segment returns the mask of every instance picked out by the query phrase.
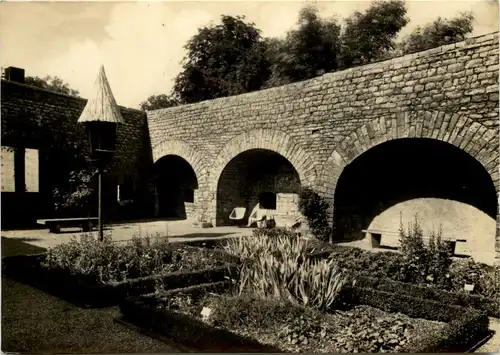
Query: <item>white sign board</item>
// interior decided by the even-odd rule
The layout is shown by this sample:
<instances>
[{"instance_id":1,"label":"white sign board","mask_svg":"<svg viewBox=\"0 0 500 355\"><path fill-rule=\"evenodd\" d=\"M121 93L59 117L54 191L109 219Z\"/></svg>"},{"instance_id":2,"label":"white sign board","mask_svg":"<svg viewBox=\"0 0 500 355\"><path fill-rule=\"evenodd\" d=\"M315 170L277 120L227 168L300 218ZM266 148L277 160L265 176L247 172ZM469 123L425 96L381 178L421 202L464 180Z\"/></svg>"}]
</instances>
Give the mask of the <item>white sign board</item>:
<instances>
[{"instance_id":1,"label":"white sign board","mask_svg":"<svg viewBox=\"0 0 500 355\"><path fill-rule=\"evenodd\" d=\"M25 149L25 178L26 192L39 192L39 157L38 150L34 149Z\"/></svg>"},{"instance_id":2,"label":"white sign board","mask_svg":"<svg viewBox=\"0 0 500 355\"><path fill-rule=\"evenodd\" d=\"M464 290L470 292L472 292L474 290L474 286L476 285L473 284L465 284L464 286Z\"/></svg>"},{"instance_id":3,"label":"white sign board","mask_svg":"<svg viewBox=\"0 0 500 355\"><path fill-rule=\"evenodd\" d=\"M201 313L203 320L207 320L212 312L212 309L211 309L207 307L203 307L202 311L201 312Z\"/></svg>"},{"instance_id":4,"label":"white sign board","mask_svg":"<svg viewBox=\"0 0 500 355\"><path fill-rule=\"evenodd\" d=\"M1 147L1 192L15 192L15 183L14 152L12 148L5 147Z\"/></svg>"}]
</instances>

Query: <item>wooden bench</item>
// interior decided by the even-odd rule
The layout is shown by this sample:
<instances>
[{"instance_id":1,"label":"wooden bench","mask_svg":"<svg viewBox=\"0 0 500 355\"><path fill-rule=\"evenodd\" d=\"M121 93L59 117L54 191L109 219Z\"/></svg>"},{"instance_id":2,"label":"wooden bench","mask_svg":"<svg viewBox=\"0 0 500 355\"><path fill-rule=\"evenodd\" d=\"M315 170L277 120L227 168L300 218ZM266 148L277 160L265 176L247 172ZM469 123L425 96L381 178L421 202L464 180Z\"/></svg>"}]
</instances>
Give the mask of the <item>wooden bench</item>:
<instances>
[{"instance_id":1,"label":"wooden bench","mask_svg":"<svg viewBox=\"0 0 500 355\"><path fill-rule=\"evenodd\" d=\"M380 230L373 230L362 230L362 232L367 234L371 248L380 248L382 244L382 236L387 235L399 236L399 232ZM455 256L456 246L457 242L466 242L466 239L450 238L442 238L442 241L449 245L451 251ZM423 240L429 240L429 237L424 237Z\"/></svg>"},{"instance_id":2,"label":"wooden bench","mask_svg":"<svg viewBox=\"0 0 500 355\"><path fill-rule=\"evenodd\" d=\"M98 217L83 217L81 218L70 218L48 219L43 219L37 220L37 223L49 227L49 231L52 233L60 233L62 227L80 227L83 232L88 232L92 230L93 226L98 223Z\"/></svg>"}]
</instances>

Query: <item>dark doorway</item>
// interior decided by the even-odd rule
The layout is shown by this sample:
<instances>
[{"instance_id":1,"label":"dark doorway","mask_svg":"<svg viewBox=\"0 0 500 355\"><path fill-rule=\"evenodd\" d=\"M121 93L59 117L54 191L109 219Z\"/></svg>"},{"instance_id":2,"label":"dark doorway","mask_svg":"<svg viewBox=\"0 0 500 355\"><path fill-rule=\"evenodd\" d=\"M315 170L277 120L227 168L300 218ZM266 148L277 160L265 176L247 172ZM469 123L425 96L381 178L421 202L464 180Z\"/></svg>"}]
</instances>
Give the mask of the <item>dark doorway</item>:
<instances>
[{"instance_id":1,"label":"dark doorway","mask_svg":"<svg viewBox=\"0 0 500 355\"><path fill-rule=\"evenodd\" d=\"M446 218L450 211L441 206L450 206L450 201L455 201L480 211L489 219L496 219L497 210L496 191L490 176L481 164L467 153L451 144L431 139L400 139L381 144L369 150L358 157L344 169L337 183L334 200L334 219L337 239L358 239L363 237L362 230L368 228L375 218L394 206L403 206L400 210L404 209L403 202L415 201L435 212L425 216L429 223L435 223L436 227ZM453 212L453 218L466 217L466 210L459 205ZM398 230L399 217L395 216L391 229ZM412 211L412 207L405 210L408 214ZM414 217L406 215L406 220Z\"/></svg>"},{"instance_id":2,"label":"dark doorway","mask_svg":"<svg viewBox=\"0 0 500 355\"><path fill-rule=\"evenodd\" d=\"M231 211L237 207L245 207L247 218L251 211L258 203L263 204L262 209L277 209L277 193L297 193L300 186L300 178L292 164L283 156L273 151L264 149L251 149L236 156L226 165L219 178L217 189L217 225L229 225L234 223L229 218Z\"/></svg>"},{"instance_id":3,"label":"dark doorway","mask_svg":"<svg viewBox=\"0 0 500 355\"><path fill-rule=\"evenodd\" d=\"M189 163L181 157L173 155L168 155L163 157L155 163L154 169L156 201L155 216L162 218L176 218L185 219L194 207L194 190L198 189L198 184L195 172Z\"/></svg>"}]
</instances>

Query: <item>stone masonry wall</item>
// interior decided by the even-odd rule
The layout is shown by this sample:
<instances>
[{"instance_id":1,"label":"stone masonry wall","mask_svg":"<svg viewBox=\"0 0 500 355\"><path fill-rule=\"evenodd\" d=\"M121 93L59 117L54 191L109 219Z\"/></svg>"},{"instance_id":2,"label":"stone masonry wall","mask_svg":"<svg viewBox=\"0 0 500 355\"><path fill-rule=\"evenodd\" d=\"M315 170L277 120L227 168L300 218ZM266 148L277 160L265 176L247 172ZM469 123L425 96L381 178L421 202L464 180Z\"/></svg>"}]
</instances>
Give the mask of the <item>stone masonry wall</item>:
<instances>
[{"instance_id":1,"label":"stone masonry wall","mask_svg":"<svg viewBox=\"0 0 500 355\"><path fill-rule=\"evenodd\" d=\"M33 208L38 209L31 214L36 218L40 218L50 210L50 198L51 192L48 187L47 181L54 178L54 172L44 170L44 146L46 138L38 139L34 141L29 134L16 134L16 141L10 141L4 128L11 127L17 122L19 128L29 130L32 126L31 122L36 121L53 126L58 135L73 134L85 136L84 129L77 121L86 103L85 99L76 98L9 81L1 80L1 105L2 139L2 145L32 148L40 150L40 195L44 197L42 202ZM120 175L127 174L136 176L137 186L137 203L149 203L141 189L144 189L144 172L151 163L151 154L147 126L146 115L140 111L121 107L121 111L126 123L119 127L117 138L117 150L103 182L109 187L104 190L109 213L114 214L116 207L116 186ZM10 208L2 203L3 210ZM86 152L87 146L81 148ZM26 136L26 139L20 138ZM19 196L15 198L23 198Z\"/></svg>"},{"instance_id":2,"label":"stone masonry wall","mask_svg":"<svg viewBox=\"0 0 500 355\"><path fill-rule=\"evenodd\" d=\"M212 192L199 200L202 210L213 210L214 189L221 170L236 154L252 147L269 147L288 158L303 177L308 174L306 182L313 184L329 197L333 198L324 169L335 151L342 143L352 150L366 142L362 135L372 137L372 125L383 126L380 130L385 137L393 122L403 136L417 120L425 127L419 135L438 136L440 130L451 132L470 128L486 140L498 134L498 32L465 41L381 62L329 74L310 80L252 93L166 109L148 112L148 118L153 154L171 141L180 141L193 151L201 152L202 157L193 168L204 173L208 186L199 188ZM498 141L488 141L489 152L496 152ZM492 167L492 178L497 184L498 174ZM357 154L351 155L339 158L349 161ZM492 160L485 157L485 165ZM396 129L394 138L399 137Z\"/></svg>"},{"instance_id":3,"label":"stone masonry wall","mask_svg":"<svg viewBox=\"0 0 500 355\"><path fill-rule=\"evenodd\" d=\"M177 154L192 162L201 182L196 202L198 213L208 220L215 221L216 192L219 175L230 160L247 149L262 148L273 150L288 159L296 169L303 185L312 185L329 200L333 214L335 186L344 166L371 147L391 139L414 137L438 139L459 147L477 159L490 174L498 192L499 171L498 127L498 32L402 57L328 74L309 80L266 90L204 102L148 112L149 129L154 160L165 154Z\"/></svg>"}]
</instances>

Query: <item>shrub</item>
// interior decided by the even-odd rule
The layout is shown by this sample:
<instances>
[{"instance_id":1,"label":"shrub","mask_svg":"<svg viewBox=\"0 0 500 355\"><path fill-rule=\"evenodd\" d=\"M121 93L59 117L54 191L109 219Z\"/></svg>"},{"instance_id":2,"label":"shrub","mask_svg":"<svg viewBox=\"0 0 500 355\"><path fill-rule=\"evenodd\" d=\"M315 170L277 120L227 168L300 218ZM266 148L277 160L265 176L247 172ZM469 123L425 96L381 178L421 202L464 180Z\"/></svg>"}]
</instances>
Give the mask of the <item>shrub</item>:
<instances>
[{"instance_id":1,"label":"shrub","mask_svg":"<svg viewBox=\"0 0 500 355\"><path fill-rule=\"evenodd\" d=\"M102 283L117 282L124 281L128 279L183 270L183 269L198 270L204 269L211 265L225 265L229 260L225 259L214 250L191 248L186 246L176 247L169 243L168 239L160 236L159 234L142 236L135 235L132 240L123 245L112 242L110 234L105 234L104 240L100 241L90 233L83 235L79 241L74 238L68 243L62 244L48 250L45 261L42 266L49 268L67 269L70 273L91 278Z\"/></svg>"},{"instance_id":2,"label":"shrub","mask_svg":"<svg viewBox=\"0 0 500 355\"><path fill-rule=\"evenodd\" d=\"M437 236L433 231L430 236L428 247L425 246L423 232L417 216L415 216L414 222L410 224L407 232L404 228L401 219L400 230L400 249L405 258L402 267L402 279L406 282L437 284L443 286L449 282L449 270L452 260L452 254L449 248L441 238L442 232L441 227Z\"/></svg>"},{"instance_id":3,"label":"shrub","mask_svg":"<svg viewBox=\"0 0 500 355\"><path fill-rule=\"evenodd\" d=\"M356 278L356 282L357 287L362 287L398 294L407 295L411 297L437 301L443 304L450 305L454 305L474 308L480 310L486 311L489 316L499 317L500 313L500 299L496 299L486 297L479 295L469 294L462 292L452 292L440 289L427 287L426 286L403 283L385 278L376 278L368 276L361 276Z\"/></svg>"},{"instance_id":4,"label":"shrub","mask_svg":"<svg viewBox=\"0 0 500 355\"><path fill-rule=\"evenodd\" d=\"M450 289L457 291L463 291L465 283L474 284L475 286L473 292L487 297L494 298L500 301L500 266L491 266L476 262L470 258L466 260L457 260L452 263L450 267Z\"/></svg>"},{"instance_id":5,"label":"shrub","mask_svg":"<svg viewBox=\"0 0 500 355\"><path fill-rule=\"evenodd\" d=\"M500 266L491 266L476 262L471 259L454 259L446 257L442 259L445 266L440 268L444 281L439 281L439 275L434 282L431 278L421 277L414 283L422 285L439 287L444 290L464 293L464 283L473 283L475 287L472 294L493 298L500 302ZM355 274L377 278L388 278L392 280L409 283L412 278L405 266L407 260L403 254L391 252L375 253L357 248L336 245L329 248L330 252L328 258L334 260L341 270L349 271ZM428 266L429 271L427 275L433 275L433 266L432 262ZM444 251L448 251L447 246L442 242Z\"/></svg>"},{"instance_id":6,"label":"shrub","mask_svg":"<svg viewBox=\"0 0 500 355\"><path fill-rule=\"evenodd\" d=\"M232 255L238 255L242 261L240 276L239 293L247 292L265 299L285 299L291 302L310 306L321 309L327 309L335 300L348 278L336 268L332 260L312 261L308 259L308 243L294 233L286 230L257 230L252 237L244 237L232 240L225 246L225 250Z\"/></svg>"},{"instance_id":7,"label":"shrub","mask_svg":"<svg viewBox=\"0 0 500 355\"><path fill-rule=\"evenodd\" d=\"M90 213L88 208L90 200L94 193L94 189L92 185L92 179L98 171L94 170L90 171L84 170L80 171L71 171L68 178L69 185L67 190L57 188L53 190L52 195L55 211L61 214L66 215L82 214L87 215Z\"/></svg>"},{"instance_id":8,"label":"shrub","mask_svg":"<svg viewBox=\"0 0 500 355\"><path fill-rule=\"evenodd\" d=\"M288 286L291 293L295 300L306 306L310 305L321 310L325 310L329 309L338 297L343 287L348 282L348 277L339 270L334 264L332 260L310 261L308 261L300 265L296 271Z\"/></svg>"},{"instance_id":9,"label":"shrub","mask_svg":"<svg viewBox=\"0 0 500 355\"><path fill-rule=\"evenodd\" d=\"M440 227L437 237L434 232L431 233L428 250L427 249L428 257L427 275L426 280L441 286L446 286L449 282L449 269L452 262L452 253L448 245L445 244L442 240L442 230Z\"/></svg>"},{"instance_id":10,"label":"shrub","mask_svg":"<svg viewBox=\"0 0 500 355\"><path fill-rule=\"evenodd\" d=\"M477 341L480 337L485 335L488 329L489 322L486 312L469 309L460 306L448 305L438 302L395 293L391 293L368 288L356 287L350 290L353 294L354 301L366 304L390 312L399 312L404 313L414 318L422 318L450 323L443 331L436 334L428 334L423 337L419 337L414 339L403 348L400 352L432 352L444 348L448 350L465 345L470 346L470 341Z\"/></svg>"},{"instance_id":11,"label":"shrub","mask_svg":"<svg viewBox=\"0 0 500 355\"><path fill-rule=\"evenodd\" d=\"M126 271L117 267L118 261L120 257L117 245L113 243L109 233L105 233L102 241L100 241L90 233L81 235L79 242L75 237L70 242L62 244L48 250L45 260L41 265L48 268L57 268L69 270L72 274L76 274L86 276L94 276L100 279L102 282L120 280L123 278Z\"/></svg>"},{"instance_id":12,"label":"shrub","mask_svg":"<svg viewBox=\"0 0 500 355\"><path fill-rule=\"evenodd\" d=\"M332 230L328 222L328 213L327 211L329 206L325 199L312 189L307 187L301 189L299 196L299 211L307 218L309 226L313 235L320 240L331 240Z\"/></svg>"},{"instance_id":13,"label":"shrub","mask_svg":"<svg viewBox=\"0 0 500 355\"><path fill-rule=\"evenodd\" d=\"M238 256L241 260L250 259L254 259L262 253L266 253L272 251L274 255L282 259L292 255L296 256L305 254L308 247L308 242L300 238L292 231L284 229L255 229L252 236L235 238L231 239L222 247L228 254Z\"/></svg>"}]
</instances>

